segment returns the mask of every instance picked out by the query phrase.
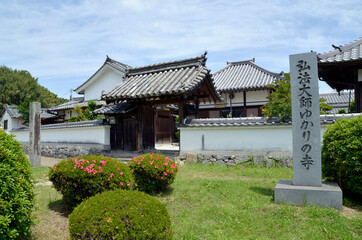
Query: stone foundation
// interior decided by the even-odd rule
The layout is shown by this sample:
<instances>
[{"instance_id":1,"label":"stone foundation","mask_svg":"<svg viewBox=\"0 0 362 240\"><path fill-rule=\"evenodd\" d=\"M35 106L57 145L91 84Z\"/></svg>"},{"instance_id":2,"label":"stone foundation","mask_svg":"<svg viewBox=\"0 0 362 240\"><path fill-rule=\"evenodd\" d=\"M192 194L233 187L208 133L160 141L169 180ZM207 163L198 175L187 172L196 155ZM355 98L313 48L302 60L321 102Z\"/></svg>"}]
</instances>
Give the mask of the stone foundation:
<instances>
[{"instance_id":1,"label":"stone foundation","mask_svg":"<svg viewBox=\"0 0 362 240\"><path fill-rule=\"evenodd\" d=\"M237 164L250 164L259 166L272 167L293 167L292 152L262 151L240 151L210 152L203 151L205 152L192 152L182 153L179 158L175 160L181 164L189 164L196 163L208 165L212 164L215 165L222 165L233 166Z\"/></svg>"},{"instance_id":2,"label":"stone foundation","mask_svg":"<svg viewBox=\"0 0 362 240\"><path fill-rule=\"evenodd\" d=\"M108 152L104 149L102 145L88 144L50 144L52 143L46 144L42 143L41 146L41 154L42 156L58 158L62 159L65 158L70 158L79 156L90 155L103 155ZM22 147L25 153L29 155L29 145L27 144L23 144Z\"/></svg>"}]
</instances>

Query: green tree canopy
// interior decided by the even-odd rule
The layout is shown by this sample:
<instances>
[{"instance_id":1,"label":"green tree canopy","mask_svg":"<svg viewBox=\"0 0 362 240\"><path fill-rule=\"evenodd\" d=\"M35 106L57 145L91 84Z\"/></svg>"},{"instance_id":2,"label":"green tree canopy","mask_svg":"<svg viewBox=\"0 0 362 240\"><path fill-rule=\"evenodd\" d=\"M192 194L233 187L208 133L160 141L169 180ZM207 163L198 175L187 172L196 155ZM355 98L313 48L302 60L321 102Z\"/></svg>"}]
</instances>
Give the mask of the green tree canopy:
<instances>
[{"instance_id":1,"label":"green tree canopy","mask_svg":"<svg viewBox=\"0 0 362 240\"><path fill-rule=\"evenodd\" d=\"M38 84L38 79L33 77L28 71L24 70L18 70L9 68L5 66L0 66L0 112L1 112L5 104L16 105L20 105L28 98L30 102L36 101L41 102L42 107L50 107L62 103L66 102L67 100L57 97L57 95L51 92L46 88Z\"/></svg>"},{"instance_id":2,"label":"green tree canopy","mask_svg":"<svg viewBox=\"0 0 362 240\"><path fill-rule=\"evenodd\" d=\"M266 85L270 88L274 90L267 98L269 100L267 104L262 107L262 112L265 117L276 117L280 120L284 121L288 119L291 119L292 115L291 104L291 92L290 77L289 73L284 73L284 80L277 79L274 84Z\"/></svg>"},{"instance_id":3,"label":"green tree canopy","mask_svg":"<svg viewBox=\"0 0 362 240\"><path fill-rule=\"evenodd\" d=\"M269 118L273 117L277 117L279 120L284 121L292 118L291 96L291 92L290 73L284 73L284 80L277 79L274 83L266 86L274 90L267 98L270 101L262 107L262 112L264 116ZM327 114L334 108L327 104L325 99L320 98L320 114Z\"/></svg>"}]
</instances>

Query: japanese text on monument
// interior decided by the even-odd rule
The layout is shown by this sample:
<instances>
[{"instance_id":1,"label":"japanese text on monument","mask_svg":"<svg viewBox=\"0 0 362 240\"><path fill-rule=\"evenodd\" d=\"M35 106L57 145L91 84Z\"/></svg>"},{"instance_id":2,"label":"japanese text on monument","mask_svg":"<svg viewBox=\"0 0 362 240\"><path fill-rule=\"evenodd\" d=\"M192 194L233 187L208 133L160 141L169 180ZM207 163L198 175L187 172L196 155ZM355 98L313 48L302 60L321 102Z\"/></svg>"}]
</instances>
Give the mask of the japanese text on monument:
<instances>
[{"instance_id":1,"label":"japanese text on monument","mask_svg":"<svg viewBox=\"0 0 362 240\"><path fill-rule=\"evenodd\" d=\"M299 160L302 165L308 170L310 169L311 165L313 165L314 161L309 153L311 152L313 147L310 143L310 135L314 125L313 121L311 119L313 112L309 109L311 109L313 105L311 88L310 85L311 78L310 73L311 68L305 60L300 60L296 66L299 74L298 78L299 88L299 115L301 119L301 124L300 128L303 132L301 138L302 136L301 147L300 149L303 153L303 158Z\"/></svg>"}]
</instances>

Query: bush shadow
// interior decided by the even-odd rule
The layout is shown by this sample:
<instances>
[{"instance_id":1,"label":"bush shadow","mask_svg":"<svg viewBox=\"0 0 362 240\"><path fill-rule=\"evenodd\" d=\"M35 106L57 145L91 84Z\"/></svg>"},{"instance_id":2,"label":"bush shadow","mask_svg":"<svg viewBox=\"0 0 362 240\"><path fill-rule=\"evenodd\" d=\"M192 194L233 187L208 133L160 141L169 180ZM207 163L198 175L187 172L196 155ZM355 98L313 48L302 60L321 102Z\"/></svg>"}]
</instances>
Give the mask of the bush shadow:
<instances>
[{"instance_id":1,"label":"bush shadow","mask_svg":"<svg viewBox=\"0 0 362 240\"><path fill-rule=\"evenodd\" d=\"M63 199L62 199L60 200L53 201L48 204L48 208L53 211L59 213L60 215L66 217L67 219L73 210L72 208L67 205Z\"/></svg>"},{"instance_id":2,"label":"bush shadow","mask_svg":"<svg viewBox=\"0 0 362 240\"><path fill-rule=\"evenodd\" d=\"M250 187L249 189L259 194L266 196L272 197L272 201L274 202L274 190L269 188L259 187Z\"/></svg>"},{"instance_id":3,"label":"bush shadow","mask_svg":"<svg viewBox=\"0 0 362 240\"><path fill-rule=\"evenodd\" d=\"M166 190L158 192L145 192L148 194L152 196L166 197L172 194L174 190L172 187L167 188Z\"/></svg>"}]
</instances>

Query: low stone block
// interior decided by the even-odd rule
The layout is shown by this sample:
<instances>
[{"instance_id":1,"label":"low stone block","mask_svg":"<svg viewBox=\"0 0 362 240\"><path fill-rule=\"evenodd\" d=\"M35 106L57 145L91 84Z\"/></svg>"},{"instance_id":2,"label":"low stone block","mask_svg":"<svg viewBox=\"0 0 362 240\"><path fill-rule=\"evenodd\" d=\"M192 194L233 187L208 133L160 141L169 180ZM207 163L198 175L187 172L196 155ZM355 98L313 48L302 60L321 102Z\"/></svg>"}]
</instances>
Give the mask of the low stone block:
<instances>
[{"instance_id":1,"label":"low stone block","mask_svg":"<svg viewBox=\"0 0 362 240\"><path fill-rule=\"evenodd\" d=\"M293 185L293 181L280 180L275 188L275 202L284 203L290 203L298 205L303 205L303 204L320 206L325 207L329 207L341 210L343 205L342 192L338 184L331 182L323 182L321 187L313 186L305 186Z\"/></svg>"},{"instance_id":2,"label":"low stone block","mask_svg":"<svg viewBox=\"0 0 362 240\"><path fill-rule=\"evenodd\" d=\"M226 163L222 160L219 160L215 162L215 165L223 165Z\"/></svg>"}]
</instances>

